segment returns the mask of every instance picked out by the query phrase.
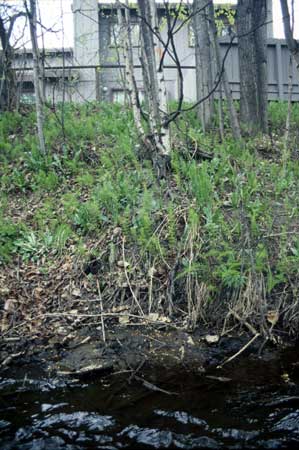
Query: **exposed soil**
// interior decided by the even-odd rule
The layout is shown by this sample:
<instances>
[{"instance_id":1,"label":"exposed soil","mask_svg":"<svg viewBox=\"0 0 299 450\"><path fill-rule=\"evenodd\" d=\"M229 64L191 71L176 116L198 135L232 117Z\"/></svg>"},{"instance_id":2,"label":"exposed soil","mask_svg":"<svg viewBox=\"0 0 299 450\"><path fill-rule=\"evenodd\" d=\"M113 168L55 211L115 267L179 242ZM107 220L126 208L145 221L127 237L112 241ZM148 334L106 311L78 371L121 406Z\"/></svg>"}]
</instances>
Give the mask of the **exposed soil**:
<instances>
[{"instance_id":1,"label":"exposed soil","mask_svg":"<svg viewBox=\"0 0 299 450\"><path fill-rule=\"evenodd\" d=\"M192 334L182 330L172 328L167 325L128 325L112 324L105 331L105 343L103 339L103 333L100 327L86 326L48 338L43 338L36 336L0 338L0 364L2 376L9 376L16 371L27 375L35 371L37 367L50 376L71 377L77 377L102 376L111 373L127 373L129 378L139 374L151 373L153 368L169 370L188 370L202 374L210 372L220 376L222 371L213 370L219 368L238 358L238 351L243 356L252 353L258 355L259 351L263 350L262 357L266 359L275 355L275 347L271 344L264 347L265 340L258 338L247 347L248 342L253 341L251 336L244 333L238 337L228 335L220 338L216 335L212 335L198 330ZM231 356L233 360L228 361Z\"/></svg>"},{"instance_id":2,"label":"exposed soil","mask_svg":"<svg viewBox=\"0 0 299 450\"><path fill-rule=\"evenodd\" d=\"M236 316L232 327L207 329L200 325L194 330L190 329L187 315L183 311L172 319L162 313L149 313L143 316L138 312L128 286L117 287L117 292L123 292L123 301L111 297L110 303L102 302L99 279L84 272L71 256L66 256L45 271L36 264L20 265L2 272L2 285L1 292L4 303L4 311L2 315L2 335L0 339L0 371L5 377L17 372L27 374L41 369L50 376L70 377L101 376L111 373L126 373L128 378L144 374L155 373L150 369L188 370L203 374L211 369L217 374L213 369L227 363L228 357L234 359L252 353L266 357L274 353L275 346L283 344L280 331L272 332L266 337L259 334L256 329ZM150 388L156 388L155 382ZM124 270L120 267L120 274Z\"/></svg>"}]
</instances>

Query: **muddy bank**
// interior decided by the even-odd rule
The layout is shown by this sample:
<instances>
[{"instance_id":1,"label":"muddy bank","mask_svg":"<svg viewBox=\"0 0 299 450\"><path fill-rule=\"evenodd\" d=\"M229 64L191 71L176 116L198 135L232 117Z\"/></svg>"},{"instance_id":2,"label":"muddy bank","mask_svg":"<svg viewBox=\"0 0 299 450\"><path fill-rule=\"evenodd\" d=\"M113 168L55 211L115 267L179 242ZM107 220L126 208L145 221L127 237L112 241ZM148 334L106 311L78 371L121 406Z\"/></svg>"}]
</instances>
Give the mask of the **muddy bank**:
<instances>
[{"instance_id":1,"label":"muddy bank","mask_svg":"<svg viewBox=\"0 0 299 450\"><path fill-rule=\"evenodd\" d=\"M169 370L188 370L201 374L211 370L217 374L222 367L230 367L234 362L251 354L264 360L276 357L279 350L272 342L268 342L259 336L254 336L244 333L239 336L233 335L221 336L199 331L191 333L164 325L154 327L146 325L117 325L111 326L104 336L101 327L86 327L45 338L36 336L26 337L19 336L1 337L0 342L0 364L2 377L8 376L16 370L22 370L27 374L35 371L37 367L49 376L69 377L102 376L111 373L124 373L137 375L145 372L151 372L153 368Z\"/></svg>"}]
</instances>

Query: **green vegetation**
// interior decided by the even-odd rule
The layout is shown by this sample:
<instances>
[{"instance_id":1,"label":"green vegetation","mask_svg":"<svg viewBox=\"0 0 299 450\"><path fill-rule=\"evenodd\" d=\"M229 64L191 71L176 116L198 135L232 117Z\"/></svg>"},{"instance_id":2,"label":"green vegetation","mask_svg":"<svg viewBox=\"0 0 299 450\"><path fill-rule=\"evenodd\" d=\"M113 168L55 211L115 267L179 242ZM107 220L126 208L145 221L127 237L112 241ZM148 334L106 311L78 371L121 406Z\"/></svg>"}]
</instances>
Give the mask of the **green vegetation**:
<instances>
[{"instance_id":1,"label":"green vegetation","mask_svg":"<svg viewBox=\"0 0 299 450\"><path fill-rule=\"evenodd\" d=\"M0 119L0 271L13 266L17 260L24 264L50 265L67 256L75 261L82 277L91 260L100 259L101 263L97 273L88 275L87 280L93 286L93 277L99 277L104 299L109 300L111 286L119 290L119 296L114 292L115 298L130 299L133 290L144 312L162 312L177 317L185 313L192 328L199 320L221 323L232 305L246 321L263 325L267 309L282 311L283 326L292 332L298 329L299 308L293 302L299 287L299 241L298 237L299 211L298 205L299 185L298 135L299 105L293 105L289 161L282 165L285 104L273 103L269 108L272 131L271 138L261 136L237 146L229 135L225 142L220 142L217 129L205 137L198 128L196 117L192 112L182 119L176 132L170 172L167 179L156 180L150 162L138 158L137 140L131 114L120 106L91 104L79 106L65 105L64 131L57 120L58 115L48 110L45 129L46 142L51 151L47 157L40 156L34 131L34 115L30 110L25 113L3 114ZM206 160L201 157L203 152L211 154L211 159Z\"/></svg>"}]
</instances>

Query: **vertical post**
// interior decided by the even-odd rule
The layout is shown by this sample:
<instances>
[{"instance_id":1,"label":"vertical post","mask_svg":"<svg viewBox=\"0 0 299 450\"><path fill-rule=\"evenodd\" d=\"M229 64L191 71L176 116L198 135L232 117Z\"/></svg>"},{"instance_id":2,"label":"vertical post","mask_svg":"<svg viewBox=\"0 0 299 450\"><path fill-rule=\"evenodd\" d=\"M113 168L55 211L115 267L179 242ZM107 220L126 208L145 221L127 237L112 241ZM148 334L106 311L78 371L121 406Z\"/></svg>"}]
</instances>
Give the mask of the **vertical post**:
<instances>
[{"instance_id":1,"label":"vertical post","mask_svg":"<svg viewBox=\"0 0 299 450\"><path fill-rule=\"evenodd\" d=\"M278 97L281 102L284 98L283 78L282 67L282 49L281 42L277 40L276 45L277 74L278 93Z\"/></svg>"},{"instance_id":2,"label":"vertical post","mask_svg":"<svg viewBox=\"0 0 299 450\"><path fill-rule=\"evenodd\" d=\"M79 66L94 66L99 64L99 17L98 0L73 0L74 28L74 62ZM80 69L80 79L79 88L80 94L79 99L96 100L96 81L94 67L89 68Z\"/></svg>"},{"instance_id":3,"label":"vertical post","mask_svg":"<svg viewBox=\"0 0 299 450\"><path fill-rule=\"evenodd\" d=\"M267 0L267 38L273 38L273 0Z\"/></svg>"},{"instance_id":4,"label":"vertical post","mask_svg":"<svg viewBox=\"0 0 299 450\"><path fill-rule=\"evenodd\" d=\"M100 100L100 67L98 66L96 67L95 68L95 74L96 90L96 101L99 102Z\"/></svg>"}]
</instances>

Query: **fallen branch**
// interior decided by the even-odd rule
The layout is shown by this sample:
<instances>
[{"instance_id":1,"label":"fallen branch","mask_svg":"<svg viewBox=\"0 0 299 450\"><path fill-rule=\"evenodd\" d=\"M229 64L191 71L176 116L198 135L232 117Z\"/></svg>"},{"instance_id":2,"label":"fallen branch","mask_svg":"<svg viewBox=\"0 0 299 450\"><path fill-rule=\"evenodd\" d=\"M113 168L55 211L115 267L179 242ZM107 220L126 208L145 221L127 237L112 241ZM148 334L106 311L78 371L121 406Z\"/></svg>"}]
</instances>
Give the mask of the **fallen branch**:
<instances>
[{"instance_id":1,"label":"fallen branch","mask_svg":"<svg viewBox=\"0 0 299 450\"><path fill-rule=\"evenodd\" d=\"M144 387L155 392L159 392L163 393L167 395L180 395L177 393L168 391L161 388L151 383L136 375L135 374L134 378L142 383Z\"/></svg>"},{"instance_id":2,"label":"fallen branch","mask_svg":"<svg viewBox=\"0 0 299 450\"><path fill-rule=\"evenodd\" d=\"M243 325L245 325L250 332L254 335L257 335L258 333L258 331L251 325L245 320L242 319L233 309L229 308L230 313Z\"/></svg>"},{"instance_id":3,"label":"fallen branch","mask_svg":"<svg viewBox=\"0 0 299 450\"><path fill-rule=\"evenodd\" d=\"M4 367L8 365L15 359L25 354L24 350L23 352L19 352L14 354L12 354L7 357L0 363L0 367Z\"/></svg>"},{"instance_id":4,"label":"fallen branch","mask_svg":"<svg viewBox=\"0 0 299 450\"><path fill-rule=\"evenodd\" d=\"M133 298L139 309L142 315L143 317L144 315L144 313L140 304L131 286L126 268L125 253L124 244L125 240L123 237L122 244L122 251L123 263L126 279L131 293Z\"/></svg>"},{"instance_id":5,"label":"fallen branch","mask_svg":"<svg viewBox=\"0 0 299 450\"><path fill-rule=\"evenodd\" d=\"M223 367L226 364L230 362L236 358L246 350L260 335L260 333L257 333L254 337L241 348L238 352L227 359L221 364L217 366L217 369L219 369Z\"/></svg>"},{"instance_id":6,"label":"fallen branch","mask_svg":"<svg viewBox=\"0 0 299 450\"><path fill-rule=\"evenodd\" d=\"M139 316L135 314L128 313L124 314L118 313L108 313L82 314L75 312L70 312L66 313L63 312L59 313L46 313L42 315L38 316L33 319L27 319L30 321L36 320L37 317L41 318L52 317L64 317L85 318L89 318L102 317L100 316L107 317L123 317L121 316L131 317L140 320L158 325L162 325L171 327L177 329L181 330L184 329L176 326L170 322L161 321L152 319L146 316ZM26 325L26 322L22 323ZM129 323L125 325L130 325Z\"/></svg>"},{"instance_id":7,"label":"fallen branch","mask_svg":"<svg viewBox=\"0 0 299 450\"><path fill-rule=\"evenodd\" d=\"M66 376L79 376L77 377L88 375L95 373L100 373L113 370L113 363L111 362L108 362L100 364L96 365L96 364L83 367L77 370L69 371L65 370L67 371L60 370L62 371L57 370L57 375Z\"/></svg>"},{"instance_id":8,"label":"fallen branch","mask_svg":"<svg viewBox=\"0 0 299 450\"><path fill-rule=\"evenodd\" d=\"M101 320L101 326L102 330L103 342L106 343L105 325L104 323L103 310L103 305L101 292L99 284L99 283L98 279L96 282L100 301L100 306L101 316L100 314Z\"/></svg>"}]
</instances>

